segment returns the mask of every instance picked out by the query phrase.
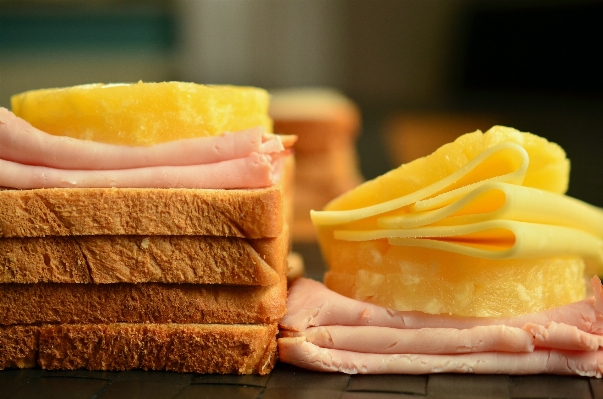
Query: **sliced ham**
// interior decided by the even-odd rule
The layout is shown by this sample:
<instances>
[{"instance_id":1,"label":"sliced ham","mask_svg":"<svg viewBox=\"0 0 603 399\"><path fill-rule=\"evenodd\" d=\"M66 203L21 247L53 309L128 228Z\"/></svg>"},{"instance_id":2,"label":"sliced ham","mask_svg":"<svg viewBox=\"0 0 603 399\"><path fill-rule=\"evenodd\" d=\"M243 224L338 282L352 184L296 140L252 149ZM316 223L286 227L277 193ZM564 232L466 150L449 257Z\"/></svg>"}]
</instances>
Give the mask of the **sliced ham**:
<instances>
[{"instance_id":1,"label":"sliced ham","mask_svg":"<svg viewBox=\"0 0 603 399\"><path fill-rule=\"evenodd\" d=\"M25 165L8 161L0 160L0 186L22 189L76 187L97 188L112 187L121 188L143 188L147 187L162 188L196 188L215 189L254 188L270 186L276 182L278 174L277 165L273 165L271 157L264 154L252 153L247 157L209 164L185 166L146 167L120 170L67 170L37 166Z\"/></svg>"},{"instance_id":2,"label":"sliced ham","mask_svg":"<svg viewBox=\"0 0 603 399\"><path fill-rule=\"evenodd\" d=\"M285 146L290 147L295 138L266 134L260 127L234 133L226 133L220 136L195 138L179 140L148 146L131 146L107 144L61 136L50 135L34 127L26 121L17 117L5 108L0 108L0 159L29 165L44 166L61 169L90 170L113 170L155 166L180 166L206 164L246 157L253 152L264 153L278 153L283 151Z\"/></svg>"},{"instance_id":3,"label":"sliced ham","mask_svg":"<svg viewBox=\"0 0 603 399\"><path fill-rule=\"evenodd\" d=\"M307 341L302 337L280 338L278 343L280 360L310 370L330 372L342 372L350 374L416 374L439 373L511 374L547 374L574 375L602 378L603 351L592 351L584 352L542 349L524 353L487 352L450 355L416 354L382 354L353 352L343 350L322 348Z\"/></svg>"},{"instance_id":4,"label":"sliced ham","mask_svg":"<svg viewBox=\"0 0 603 399\"><path fill-rule=\"evenodd\" d=\"M603 334L603 298L600 281L595 276L592 281L594 296L578 302L533 314L507 318L458 317L446 315L433 315L412 311L396 311L345 297L326 288L322 283L309 279L299 279L291 286L287 304L288 313L281 321L281 327L288 330L301 331L311 326L339 325L358 326L373 325L396 328L451 328L464 329L482 325L502 325L521 328L528 323L545 325L551 322L563 323L591 333Z\"/></svg>"},{"instance_id":5,"label":"sliced ham","mask_svg":"<svg viewBox=\"0 0 603 399\"><path fill-rule=\"evenodd\" d=\"M538 347L562 349L580 351L590 351L597 350L603 346L603 336L591 334L580 330L575 326L571 326L561 323L552 322L545 325L540 325L532 323L528 323L524 326L524 330L529 331L534 337L534 344Z\"/></svg>"},{"instance_id":6,"label":"sliced ham","mask_svg":"<svg viewBox=\"0 0 603 399\"><path fill-rule=\"evenodd\" d=\"M279 341L279 356L282 361L313 370L353 373L393 373L416 374L443 372L460 373L486 373L531 374L539 373L570 374L601 377L603 368L603 337L602 288L600 280L596 276L591 280L594 295L588 299L538 313L506 318L459 317L395 311L342 296L328 289L322 284L309 279L298 279L291 285L287 305L287 314L281 321L281 337Z\"/></svg>"},{"instance_id":7,"label":"sliced ham","mask_svg":"<svg viewBox=\"0 0 603 399\"><path fill-rule=\"evenodd\" d=\"M530 352L537 348L558 349L580 351L597 351L603 344L603 337L582 331L573 326L553 322L545 326L529 323L522 328L499 325L479 326L468 329L442 328L401 329L387 327L369 326L328 326L312 327L300 332L282 330L281 337L304 337L309 342L323 348L337 349L368 353L395 354L449 354L479 352Z\"/></svg>"},{"instance_id":8,"label":"sliced ham","mask_svg":"<svg viewBox=\"0 0 603 399\"><path fill-rule=\"evenodd\" d=\"M399 329L386 327L368 326L334 326L311 327L302 332L282 332L282 336L302 336L309 342L322 348L339 349L367 353L394 354L447 354L496 351L507 352L529 352L534 350L534 337L530 332L519 328L503 326L480 326L469 329L439 328L409 329Z\"/></svg>"},{"instance_id":9,"label":"sliced ham","mask_svg":"<svg viewBox=\"0 0 603 399\"><path fill-rule=\"evenodd\" d=\"M197 188L218 189L267 187L279 180L284 156L291 152L290 148L296 140L295 136L279 136L265 133L261 127L233 133L226 133L220 136L180 140L149 146L127 146L106 144L51 135L37 129L5 108L0 108L0 186L20 189L80 187L97 188L109 187L126 188Z\"/></svg>"}]
</instances>

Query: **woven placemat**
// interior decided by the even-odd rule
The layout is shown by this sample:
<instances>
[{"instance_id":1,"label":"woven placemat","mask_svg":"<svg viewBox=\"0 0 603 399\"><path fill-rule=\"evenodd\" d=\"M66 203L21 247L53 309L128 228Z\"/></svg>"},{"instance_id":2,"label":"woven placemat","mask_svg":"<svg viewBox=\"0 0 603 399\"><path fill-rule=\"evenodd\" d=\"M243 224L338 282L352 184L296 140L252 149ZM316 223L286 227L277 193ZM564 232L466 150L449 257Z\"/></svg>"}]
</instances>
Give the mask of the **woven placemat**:
<instances>
[{"instance_id":1,"label":"woven placemat","mask_svg":"<svg viewBox=\"0 0 603 399\"><path fill-rule=\"evenodd\" d=\"M603 381L592 378L545 375L525 376L447 374L419 375L348 375L337 373L321 373L304 370L284 364L279 364L269 376L204 375L154 371L105 372L80 370L76 371L47 371L32 369L0 371L0 399L18 398L105 399L124 399L141 398L156 399L175 398L179 399L198 398L259 398L263 399L284 398L334 398L351 399L378 398L382 399L395 398L507 398L544 398L595 399L603 398Z\"/></svg>"}]
</instances>

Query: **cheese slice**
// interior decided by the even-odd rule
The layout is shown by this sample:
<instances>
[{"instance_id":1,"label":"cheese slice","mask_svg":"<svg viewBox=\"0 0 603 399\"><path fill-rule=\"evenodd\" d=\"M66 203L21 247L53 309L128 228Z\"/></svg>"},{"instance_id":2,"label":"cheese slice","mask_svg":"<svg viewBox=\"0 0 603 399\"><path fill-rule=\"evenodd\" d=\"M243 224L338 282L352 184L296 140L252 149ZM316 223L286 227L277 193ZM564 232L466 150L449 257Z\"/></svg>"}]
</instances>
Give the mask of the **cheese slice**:
<instances>
[{"instance_id":1,"label":"cheese slice","mask_svg":"<svg viewBox=\"0 0 603 399\"><path fill-rule=\"evenodd\" d=\"M440 204L451 203L486 182L505 182L515 184L521 184L525 178L529 162L528 154L524 148L515 143L505 142L489 148L470 161L461 168L444 178L426 187L401 197L374 205L358 209L337 211L312 211L311 216L313 223L318 226L338 225L352 222L406 207L422 200L438 195Z\"/></svg>"},{"instance_id":2,"label":"cheese slice","mask_svg":"<svg viewBox=\"0 0 603 399\"><path fill-rule=\"evenodd\" d=\"M390 245L417 246L488 259L524 259L563 256L580 256L594 264L597 271L603 273L603 210L567 196L530 187L521 186L529 164L529 157L525 149L515 143L508 142L498 144L484 151L461 168L444 178L424 188L399 198L363 208L352 210L312 212L313 223L322 228L322 234L332 234L336 240L359 241L387 239Z\"/></svg>"},{"instance_id":3,"label":"cheese slice","mask_svg":"<svg viewBox=\"0 0 603 399\"><path fill-rule=\"evenodd\" d=\"M534 188L515 185L499 182L493 183L489 182L480 186L455 202L448 204L446 199L440 200L440 196L414 203L405 214L383 217L378 219L378 226L385 229L410 228L431 225L460 225L500 219L565 226L576 228L597 236L603 237L603 210L599 208L568 196L552 193Z\"/></svg>"},{"instance_id":4,"label":"cheese slice","mask_svg":"<svg viewBox=\"0 0 603 399\"><path fill-rule=\"evenodd\" d=\"M362 241L386 238L391 245L410 245L448 251L466 255L489 259L519 259L562 256L563 255L576 255L591 259L603 265L603 239L577 229L559 226L504 220L492 220L473 224L449 226L437 226L408 229L356 231L342 230L336 230L334 234L336 239L351 241Z\"/></svg>"}]
</instances>

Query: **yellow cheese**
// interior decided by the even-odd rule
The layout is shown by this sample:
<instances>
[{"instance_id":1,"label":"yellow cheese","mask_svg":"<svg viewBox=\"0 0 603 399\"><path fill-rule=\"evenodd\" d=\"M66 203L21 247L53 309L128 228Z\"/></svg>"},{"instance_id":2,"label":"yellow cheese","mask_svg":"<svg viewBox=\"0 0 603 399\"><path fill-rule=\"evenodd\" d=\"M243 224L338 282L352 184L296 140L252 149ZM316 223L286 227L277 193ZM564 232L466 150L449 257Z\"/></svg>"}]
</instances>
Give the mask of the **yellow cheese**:
<instances>
[{"instance_id":1,"label":"yellow cheese","mask_svg":"<svg viewBox=\"0 0 603 399\"><path fill-rule=\"evenodd\" d=\"M579 256L593 261L603 266L603 242L601 238L573 228L507 220L491 220L472 224L448 226L438 226L391 230L386 229L353 231L347 230L337 230L334 234L334 239L350 241L363 241L385 239L392 245L418 246L487 259L523 259L564 256Z\"/></svg>"},{"instance_id":2,"label":"yellow cheese","mask_svg":"<svg viewBox=\"0 0 603 399\"><path fill-rule=\"evenodd\" d=\"M438 196L426 201L419 201L412 206L409 212L401 215L378 218L379 227L388 229L397 228L410 228L429 225L459 225L499 219L565 226L583 230L591 234L603 237L603 210L577 199L532 188L502 183L485 183L463 197L452 203L448 204L446 200L440 202Z\"/></svg>"},{"instance_id":3,"label":"yellow cheese","mask_svg":"<svg viewBox=\"0 0 603 399\"><path fill-rule=\"evenodd\" d=\"M525 178L529 162L528 154L522 147L514 143L502 143L487 149L458 170L428 186L404 196L384 202L366 207L351 210L311 212L311 217L314 224L318 226L325 225L335 225L348 223L402 208L438 194L440 203L447 201L452 202L478 186L487 182L505 182L517 184L521 184Z\"/></svg>"}]
</instances>

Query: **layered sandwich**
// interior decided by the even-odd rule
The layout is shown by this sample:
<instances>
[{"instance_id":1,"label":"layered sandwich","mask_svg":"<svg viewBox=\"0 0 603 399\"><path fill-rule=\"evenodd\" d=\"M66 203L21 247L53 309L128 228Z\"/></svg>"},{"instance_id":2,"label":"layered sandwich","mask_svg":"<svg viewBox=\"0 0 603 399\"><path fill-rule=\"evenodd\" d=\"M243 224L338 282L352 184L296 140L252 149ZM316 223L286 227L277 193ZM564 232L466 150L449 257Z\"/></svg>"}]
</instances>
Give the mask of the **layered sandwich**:
<instances>
[{"instance_id":1,"label":"layered sandwich","mask_svg":"<svg viewBox=\"0 0 603 399\"><path fill-rule=\"evenodd\" d=\"M119 85L91 85L28 92L12 97L12 112L0 107L0 316L0 367L41 367L47 369L125 370L134 368L205 373L267 374L275 364L277 324L285 312L287 255L289 251L289 223L293 161L290 148L295 138L274 135L268 113L268 93L251 87L209 86L176 82Z\"/></svg>"},{"instance_id":2,"label":"layered sandwich","mask_svg":"<svg viewBox=\"0 0 603 399\"><path fill-rule=\"evenodd\" d=\"M496 373L519 374L552 373L602 377L603 366L603 300L599 275L603 270L603 210L565 195L569 180L569 162L562 148L540 137L497 125L485 133L479 131L462 136L426 157L415 160L362 185L332 201L323 211L313 212L312 219L318 229L321 247L329 268L323 284L300 278L290 291L287 314L281 323L283 336L278 343L282 360L316 370L356 373Z\"/></svg>"}]
</instances>

